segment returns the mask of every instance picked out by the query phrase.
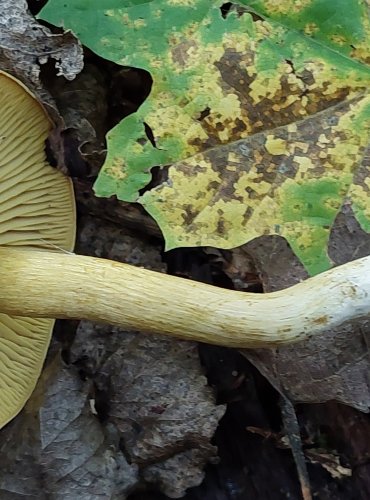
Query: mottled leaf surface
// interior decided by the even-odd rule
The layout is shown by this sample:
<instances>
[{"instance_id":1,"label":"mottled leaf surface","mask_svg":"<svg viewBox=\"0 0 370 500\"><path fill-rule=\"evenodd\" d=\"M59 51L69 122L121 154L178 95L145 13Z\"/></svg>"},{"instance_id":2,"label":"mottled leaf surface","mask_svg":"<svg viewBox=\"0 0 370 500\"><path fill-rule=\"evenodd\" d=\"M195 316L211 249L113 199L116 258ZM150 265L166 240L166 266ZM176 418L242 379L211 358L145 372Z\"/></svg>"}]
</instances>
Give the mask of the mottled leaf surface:
<instances>
[{"instance_id":1,"label":"mottled leaf surface","mask_svg":"<svg viewBox=\"0 0 370 500\"><path fill-rule=\"evenodd\" d=\"M367 92L370 81L370 69L365 63L369 56L369 25L366 2L357 0L344 3L340 1L338 11L328 0L239 2L245 5L222 16L220 6L224 3L199 0L155 0L143 3L127 2L120 8L115 2L103 8L90 1L50 0L42 12L42 17L53 23L73 29L85 44L100 55L123 65L139 67L149 71L153 79L152 93L138 111L121 122L108 136L108 156L95 187L97 195L105 196L117 195L120 199L140 202L157 221L165 235L166 247L209 245L224 248L236 247L263 234L277 234L285 237L311 274L327 269L331 263L326 251L331 226L345 197L349 198L363 229L370 230L370 215L365 150L369 140L370 99ZM169 166L166 179L159 185L139 196L139 192L151 180L150 168L157 165ZM152 129L155 144L147 138L144 122Z\"/></svg>"},{"instance_id":2,"label":"mottled leaf surface","mask_svg":"<svg viewBox=\"0 0 370 500\"><path fill-rule=\"evenodd\" d=\"M286 0L279 2L272 0L240 0L240 2L253 11L268 17L284 25L311 37L311 39L329 46L345 55L358 60L369 63L369 33L370 27L369 6L368 2L360 0L338 0L331 2L324 0Z\"/></svg>"}]
</instances>

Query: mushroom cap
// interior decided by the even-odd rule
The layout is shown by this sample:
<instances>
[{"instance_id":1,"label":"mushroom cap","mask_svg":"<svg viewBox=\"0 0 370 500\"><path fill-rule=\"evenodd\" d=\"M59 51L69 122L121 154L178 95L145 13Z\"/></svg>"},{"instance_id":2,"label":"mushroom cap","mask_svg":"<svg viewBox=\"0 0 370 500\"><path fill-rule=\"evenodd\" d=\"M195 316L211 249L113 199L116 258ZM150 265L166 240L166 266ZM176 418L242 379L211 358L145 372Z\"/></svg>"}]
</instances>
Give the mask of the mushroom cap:
<instances>
[{"instance_id":1,"label":"mushroom cap","mask_svg":"<svg viewBox=\"0 0 370 500\"><path fill-rule=\"evenodd\" d=\"M47 163L45 151L45 141L52 127L50 120L42 106L24 85L9 75L0 70L0 245L56 251L70 251L74 248L75 234L75 209L73 187L70 180ZM39 319L10 316L0 313L0 428L8 422L20 411L31 394L39 377L49 344L54 323L53 319Z\"/></svg>"}]
</instances>

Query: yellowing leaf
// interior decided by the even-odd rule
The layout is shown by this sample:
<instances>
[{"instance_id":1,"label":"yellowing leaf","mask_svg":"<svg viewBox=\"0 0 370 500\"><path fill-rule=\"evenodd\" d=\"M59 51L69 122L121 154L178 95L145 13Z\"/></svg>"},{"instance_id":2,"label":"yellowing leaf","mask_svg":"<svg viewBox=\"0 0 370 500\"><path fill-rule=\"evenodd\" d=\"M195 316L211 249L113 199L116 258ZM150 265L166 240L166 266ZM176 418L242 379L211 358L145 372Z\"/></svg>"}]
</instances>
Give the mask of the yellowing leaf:
<instances>
[{"instance_id":1,"label":"yellowing leaf","mask_svg":"<svg viewBox=\"0 0 370 500\"><path fill-rule=\"evenodd\" d=\"M140 199L145 208L159 223L167 241L167 247L208 245L221 247L238 246L245 242L245 233L251 239L263 234L279 234L286 238L311 272L318 272L329 265L325 251L331 225L350 186L356 166L361 163L368 140L368 132L365 128L366 123L355 123L361 111L370 110L370 98L366 96L346 101L294 124L274 129L274 134L263 132L225 146L217 146L178 163L169 169L167 181L156 188L145 193Z\"/></svg>"},{"instance_id":2,"label":"yellowing leaf","mask_svg":"<svg viewBox=\"0 0 370 500\"><path fill-rule=\"evenodd\" d=\"M369 139L369 97L370 69L363 63L370 57L366 2L358 0L347 1L348 13L352 8L357 28L350 31L352 24L345 16L341 22L330 0L240 2L257 9L251 14L242 7L232 9L225 17L221 13L222 1L188 0L124 2L107 10L88 0L50 0L43 15L47 20L75 29L84 43L103 56L125 65L140 67L150 71L154 81L151 94L139 110L113 129L108 136L108 157L95 186L96 193L101 196L117 195L120 199L140 202L157 221L164 233L167 247L209 245L225 248L235 247L263 234L279 234L285 237L311 273L318 273L331 265L325 250L331 226L345 197L350 196L362 227L370 227L370 211L367 197L368 189L363 160ZM150 181L150 167L169 165L167 181L140 197L138 193ZM154 135L155 147L145 134L144 122L148 124ZM72 11L83 7L86 12L83 20ZM335 34L327 23L335 18ZM339 1L339 12L343 12L343 2Z\"/></svg>"}]
</instances>

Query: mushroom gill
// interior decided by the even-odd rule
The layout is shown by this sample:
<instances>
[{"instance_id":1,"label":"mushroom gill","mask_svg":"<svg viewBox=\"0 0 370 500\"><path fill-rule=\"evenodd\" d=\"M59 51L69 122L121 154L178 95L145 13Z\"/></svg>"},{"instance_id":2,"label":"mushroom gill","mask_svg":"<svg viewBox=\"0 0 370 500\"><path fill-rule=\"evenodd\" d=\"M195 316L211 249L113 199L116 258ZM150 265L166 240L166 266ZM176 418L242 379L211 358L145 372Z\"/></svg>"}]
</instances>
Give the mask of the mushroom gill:
<instances>
[{"instance_id":1,"label":"mushroom gill","mask_svg":"<svg viewBox=\"0 0 370 500\"><path fill-rule=\"evenodd\" d=\"M59 249L69 251L73 249L75 237L75 212L73 190L71 181L58 171L50 167L46 160L45 150L45 141L51 128L51 124L43 108L25 86L4 72L0 73L0 246L15 246L19 248L37 248L55 251ZM0 314L0 427L4 425L19 412L32 392L39 377L50 340L54 320L45 318L29 318Z\"/></svg>"}]
</instances>

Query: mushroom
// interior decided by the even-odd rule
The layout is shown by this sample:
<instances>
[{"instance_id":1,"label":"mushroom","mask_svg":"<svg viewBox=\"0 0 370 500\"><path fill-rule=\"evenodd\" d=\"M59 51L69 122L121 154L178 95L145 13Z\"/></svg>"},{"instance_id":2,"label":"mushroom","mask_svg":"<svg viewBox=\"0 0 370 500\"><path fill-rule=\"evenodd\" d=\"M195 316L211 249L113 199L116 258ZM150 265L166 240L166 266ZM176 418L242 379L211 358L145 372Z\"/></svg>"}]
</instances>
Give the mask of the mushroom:
<instances>
[{"instance_id":1,"label":"mushroom","mask_svg":"<svg viewBox=\"0 0 370 500\"><path fill-rule=\"evenodd\" d=\"M0 246L6 253L18 249L61 249L68 251L73 249L75 237L75 213L73 191L71 181L47 164L44 151L44 144L51 127L50 123L45 112L24 85L0 71L0 107L1 111L0 128ZM21 409L33 390L40 373L50 340L55 319L23 317L17 314L8 315L0 307L0 427L4 425ZM11 272L6 281L14 280ZM19 295L19 306L22 299Z\"/></svg>"},{"instance_id":2,"label":"mushroom","mask_svg":"<svg viewBox=\"0 0 370 500\"><path fill-rule=\"evenodd\" d=\"M366 257L336 268L282 291L265 294L256 294L231 291L107 260L74 254L75 212L71 181L46 163L44 143L51 126L44 109L23 85L4 73L0 73L0 102L2 113L0 128L0 187L2 199L0 211L0 428L20 411L30 395L39 376L50 339L54 318L86 319L169 336L238 348L269 347L300 340L336 327L346 322L367 316L370 309L370 257Z\"/></svg>"}]
</instances>

